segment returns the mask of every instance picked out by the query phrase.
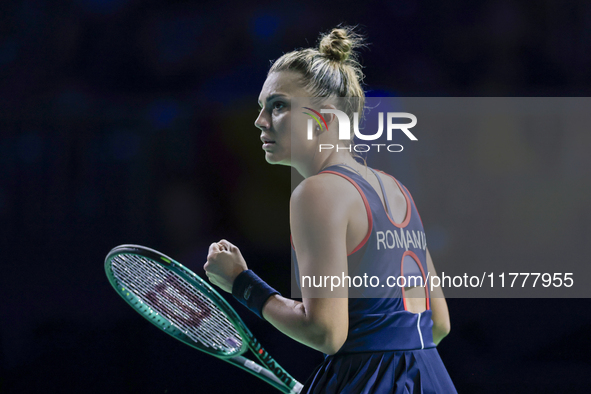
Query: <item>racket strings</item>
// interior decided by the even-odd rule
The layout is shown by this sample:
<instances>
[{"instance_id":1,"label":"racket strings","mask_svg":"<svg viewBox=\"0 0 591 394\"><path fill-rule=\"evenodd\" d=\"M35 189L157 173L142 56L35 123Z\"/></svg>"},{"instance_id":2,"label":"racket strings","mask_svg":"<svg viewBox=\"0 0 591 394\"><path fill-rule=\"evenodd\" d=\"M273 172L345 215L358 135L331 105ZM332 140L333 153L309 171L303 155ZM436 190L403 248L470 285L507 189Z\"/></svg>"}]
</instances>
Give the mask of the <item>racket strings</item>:
<instances>
[{"instance_id":1,"label":"racket strings","mask_svg":"<svg viewBox=\"0 0 591 394\"><path fill-rule=\"evenodd\" d=\"M180 330L192 340L198 344L226 353L233 353L239 351L242 345L241 336L226 316L213 301L204 295L181 277L146 258L132 254L120 254L113 258L111 264L114 276L126 290L133 292L138 298L152 310L164 317L176 328Z\"/></svg>"},{"instance_id":2,"label":"racket strings","mask_svg":"<svg viewBox=\"0 0 591 394\"><path fill-rule=\"evenodd\" d=\"M213 347L219 350L234 350L235 346L227 346L231 344L240 344L239 336L216 305L178 277L173 273L162 268L158 265L154 265L148 261L147 267L153 277L153 283L151 291L150 286L142 288L138 286L143 300L167 319L191 338L198 341L204 345ZM145 265L145 260L137 255L126 256L136 264L130 265L129 273L133 275L129 283L133 285L133 279L142 276L141 265ZM232 327L229 333L227 327Z\"/></svg>"},{"instance_id":3,"label":"racket strings","mask_svg":"<svg viewBox=\"0 0 591 394\"><path fill-rule=\"evenodd\" d=\"M154 285L156 293L152 292L145 294L146 298L172 322L187 334L192 333L206 337L207 341L200 340L206 345L213 344L215 349L227 347L226 342L229 333L219 329L228 326L233 328L215 304L173 273L165 270L159 266L151 266L152 269L156 268L159 274L163 274L167 278ZM131 257L137 263L143 260L135 256ZM216 333L221 334L223 338L217 337ZM200 307L196 312L195 306Z\"/></svg>"}]
</instances>

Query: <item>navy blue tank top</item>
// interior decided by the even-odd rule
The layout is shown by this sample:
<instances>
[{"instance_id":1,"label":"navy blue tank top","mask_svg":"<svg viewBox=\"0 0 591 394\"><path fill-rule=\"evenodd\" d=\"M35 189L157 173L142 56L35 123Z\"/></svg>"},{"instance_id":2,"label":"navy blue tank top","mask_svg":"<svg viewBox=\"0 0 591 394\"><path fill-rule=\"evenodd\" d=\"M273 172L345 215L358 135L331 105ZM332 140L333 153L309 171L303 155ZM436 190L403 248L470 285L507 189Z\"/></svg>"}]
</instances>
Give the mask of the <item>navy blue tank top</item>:
<instances>
[{"instance_id":1,"label":"navy blue tank top","mask_svg":"<svg viewBox=\"0 0 591 394\"><path fill-rule=\"evenodd\" d=\"M353 352L408 350L431 348L435 347L432 335L432 324L428 284L428 272L426 260L426 238L421 220L411 195L402 184L392 177L404 195L407 208L404 221L396 224L387 213L381 200L375 189L359 174L336 164L319 172L341 176L355 186L363 199L367 212L369 227L366 237L348 256L348 276L352 278L365 275L379 277L379 284L375 287L349 287L349 326L347 340L337 354ZM420 314L407 311L404 295L404 287L421 285L425 284L426 310ZM292 244L292 257L294 261L296 277L299 286L299 273L296 252ZM382 182L378 177L388 209L391 213Z\"/></svg>"}]
</instances>

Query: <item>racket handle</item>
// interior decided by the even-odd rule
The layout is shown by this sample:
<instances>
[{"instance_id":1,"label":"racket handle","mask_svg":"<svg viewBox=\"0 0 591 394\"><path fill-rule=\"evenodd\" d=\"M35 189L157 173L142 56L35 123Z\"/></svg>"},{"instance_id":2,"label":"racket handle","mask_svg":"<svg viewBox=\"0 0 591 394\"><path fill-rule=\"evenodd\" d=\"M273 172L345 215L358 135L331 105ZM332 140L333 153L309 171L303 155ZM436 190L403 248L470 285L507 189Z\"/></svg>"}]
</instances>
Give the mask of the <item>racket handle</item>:
<instances>
[{"instance_id":1,"label":"racket handle","mask_svg":"<svg viewBox=\"0 0 591 394\"><path fill-rule=\"evenodd\" d=\"M291 391L290 394L299 394L301 391L303 387L303 385L299 382L295 381L295 383L294 387Z\"/></svg>"},{"instance_id":2,"label":"racket handle","mask_svg":"<svg viewBox=\"0 0 591 394\"><path fill-rule=\"evenodd\" d=\"M294 379L295 386L290 390L281 380L270 371L253 361L242 356L236 356L229 360L258 377L266 381L274 386L281 391L288 394L299 394L303 386L303 385Z\"/></svg>"}]
</instances>

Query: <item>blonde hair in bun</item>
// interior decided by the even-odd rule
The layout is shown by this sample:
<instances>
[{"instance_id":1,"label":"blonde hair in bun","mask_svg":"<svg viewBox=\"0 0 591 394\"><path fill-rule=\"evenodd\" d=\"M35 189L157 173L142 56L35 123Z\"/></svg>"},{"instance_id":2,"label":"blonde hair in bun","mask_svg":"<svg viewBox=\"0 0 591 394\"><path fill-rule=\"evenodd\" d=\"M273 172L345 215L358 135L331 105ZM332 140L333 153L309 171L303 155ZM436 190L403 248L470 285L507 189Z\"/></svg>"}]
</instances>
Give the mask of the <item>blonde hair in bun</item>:
<instances>
[{"instance_id":1,"label":"blonde hair in bun","mask_svg":"<svg viewBox=\"0 0 591 394\"><path fill-rule=\"evenodd\" d=\"M365 100L365 93L361 86L364 77L356 49L364 46L362 37L354 31L354 27L346 26L340 26L332 29L329 33L319 35L318 48L303 48L285 54L275 61L270 68L269 73L284 71L291 71L298 72L302 77L301 82L303 86L317 102L321 102L325 98L346 98L338 101L345 107L340 109L346 113L353 122L353 113L357 112L362 119ZM353 142L353 133L350 140Z\"/></svg>"},{"instance_id":2,"label":"blonde hair in bun","mask_svg":"<svg viewBox=\"0 0 591 394\"><path fill-rule=\"evenodd\" d=\"M328 59L336 61L346 61L352 54L356 55L351 51L361 45L362 38L354 32L351 28L335 28L329 33L321 36L319 44L319 52L325 55Z\"/></svg>"}]
</instances>

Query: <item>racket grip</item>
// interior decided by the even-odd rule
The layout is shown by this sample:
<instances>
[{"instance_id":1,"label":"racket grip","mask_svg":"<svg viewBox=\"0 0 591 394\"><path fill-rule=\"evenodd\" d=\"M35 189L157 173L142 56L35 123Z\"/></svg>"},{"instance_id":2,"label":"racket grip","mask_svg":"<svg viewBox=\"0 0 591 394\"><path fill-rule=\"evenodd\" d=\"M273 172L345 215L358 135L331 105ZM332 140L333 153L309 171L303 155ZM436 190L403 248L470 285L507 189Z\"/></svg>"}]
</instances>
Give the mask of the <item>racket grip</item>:
<instances>
[{"instance_id":1,"label":"racket grip","mask_svg":"<svg viewBox=\"0 0 591 394\"><path fill-rule=\"evenodd\" d=\"M295 384L293 388L288 388L285 383L280 380L277 376L267 369L253 361L242 356L237 356L230 359L235 363L256 376L272 384L281 391L285 393L294 394L299 394L303 386L303 385L294 379L292 380Z\"/></svg>"},{"instance_id":2,"label":"racket grip","mask_svg":"<svg viewBox=\"0 0 591 394\"><path fill-rule=\"evenodd\" d=\"M295 381L295 385L294 386L291 390L290 394L299 394L301 391L303 387L303 385L299 382Z\"/></svg>"}]
</instances>

